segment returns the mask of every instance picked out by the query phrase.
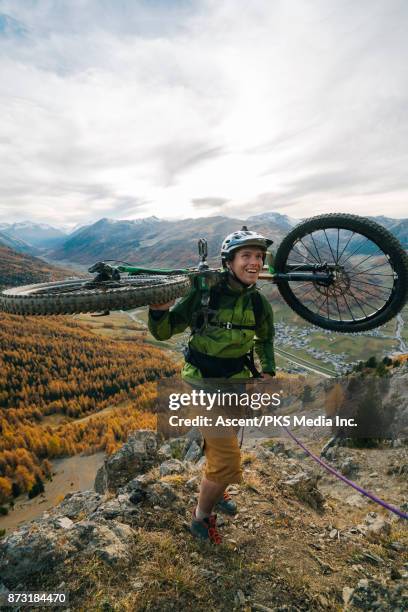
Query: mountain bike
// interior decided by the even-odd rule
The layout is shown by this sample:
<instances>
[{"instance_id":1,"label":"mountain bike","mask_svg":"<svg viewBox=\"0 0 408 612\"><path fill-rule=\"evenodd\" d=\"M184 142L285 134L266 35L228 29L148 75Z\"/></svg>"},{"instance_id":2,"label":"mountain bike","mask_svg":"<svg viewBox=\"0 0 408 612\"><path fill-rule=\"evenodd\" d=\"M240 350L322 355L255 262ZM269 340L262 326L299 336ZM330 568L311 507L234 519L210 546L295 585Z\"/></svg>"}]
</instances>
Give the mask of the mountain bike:
<instances>
[{"instance_id":1,"label":"mountain bike","mask_svg":"<svg viewBox=\"0 0 408 612\"><path fill-rule=\"evenodd\" d=\"M408 256L398 240L386 229L374 221L355 215L333 213L312 217L301 222L284 237L275 254L269 252L260 278L275 284L286 303L305 320L324 329L340 332L357 332L369 330L384 324L398 314L406 302L408 294ZM199 239L199 265L193 268L177 269L151 269L114 260L100 261L89 268L94 277L36 284L7 289L0 294L0 309L10 313L29 315L66 314L133 309L144 305L165 303L185 295L190 291L193 283L204 291L219 282L221 271L207 265L207 245L205 239Z\"/></svg>"}]
</instances>

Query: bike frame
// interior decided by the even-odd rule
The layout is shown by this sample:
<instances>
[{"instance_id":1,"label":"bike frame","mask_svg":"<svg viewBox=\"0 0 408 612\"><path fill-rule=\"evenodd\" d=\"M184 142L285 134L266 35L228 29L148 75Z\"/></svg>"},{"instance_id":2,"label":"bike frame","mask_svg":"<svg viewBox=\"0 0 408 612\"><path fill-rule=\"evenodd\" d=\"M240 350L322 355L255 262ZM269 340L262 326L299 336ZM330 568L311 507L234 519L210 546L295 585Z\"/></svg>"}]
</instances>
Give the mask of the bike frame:
<instances>
[{"instance_id":1,"label":"bike frame","mask_svg":"<svg viewBox=\"0 0 408 612\"><path fill-rule=\"evenodd\" d=\"M310 265L304 264L298 265L288 264L286 273L276 272L272 266L265 266L259 277L261 280L268 280L274 283L281 281L292 282L312 281L331 284L333 277L333 271L336 266L324 263L320 265ZM182 269L166 269L146 268L134 266L122 266L114 266L118 272L126 273L132 276L141 274L158 275L169 275L208 276L219 274L221 270L212 269L204 267L200 270L190 268Z\"/></svg>"},{"instance_id":2,"label":"bike frame","mask_svg":"<svg viewBox=\"0 0 408 612\"><path fill-rule=\"evenodd\" d=\"M98 272L97 280L103 281L110 279L114 280L120 278L120 273L126 273L131 276L146 274L151 275L186 275L190 277L198 277L200 289L207 290L213 279L220 275L221 270L210 269L207 262L208 252L208 246L206 238L199 238L198 243L199 263L196 268L176 269L147 268L136 266L113 260L111 262L126 265L111 266L109 262L98 262L89 269L89 273ZM285 272L276 272L273 263L273 255L270 251L265 256L263 270L259 276L260 280L267 280L273 283L281 281L290 282L314 282L318 284L328 286L334 281L337 268L336 264L329 264L325 262L314 264L287 264Z\"/></svg>"}]
</instances>

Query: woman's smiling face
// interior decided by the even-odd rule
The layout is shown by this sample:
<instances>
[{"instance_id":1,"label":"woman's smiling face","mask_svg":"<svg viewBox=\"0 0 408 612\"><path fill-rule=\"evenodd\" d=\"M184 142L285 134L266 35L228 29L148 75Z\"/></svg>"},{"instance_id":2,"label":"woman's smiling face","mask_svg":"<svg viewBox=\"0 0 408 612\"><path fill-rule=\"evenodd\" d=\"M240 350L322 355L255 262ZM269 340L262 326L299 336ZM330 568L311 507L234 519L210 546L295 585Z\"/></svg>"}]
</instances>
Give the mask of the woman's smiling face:
<instances>
[{"instance_id":1,"label":"woman's smiling face","mask_svg":"<svg viewBox=\"0 0 408 612\"><path fill-rule=\"evenodd\" d=\"M264 251L257 247L243 247L236 251L233 260L229 264L231 270L242 283L249 285L256 283L263 266Z\"/></svg>"}]
</instances>

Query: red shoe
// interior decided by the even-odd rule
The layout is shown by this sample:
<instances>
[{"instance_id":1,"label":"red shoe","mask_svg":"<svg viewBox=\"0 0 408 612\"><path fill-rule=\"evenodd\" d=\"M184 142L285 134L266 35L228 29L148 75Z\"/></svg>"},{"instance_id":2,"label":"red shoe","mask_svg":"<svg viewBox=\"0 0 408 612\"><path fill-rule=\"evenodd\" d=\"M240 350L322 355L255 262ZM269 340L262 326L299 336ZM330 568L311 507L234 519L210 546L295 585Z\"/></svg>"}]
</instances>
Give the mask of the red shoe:
<instances>
[{"instance_id":1,"label":"red shoe","mask_svg":"<svg viewBox=\"0 0 408 612\"><path fill-rule=\"evenodd\" d=\"M198 538L203 539L209 540L215 544L221 544L222 540L222 537L217 530L216 523L217 514L212 514L207 518L200 520L196 518L196 510L194 509L193 513L192 522L190 527L190 531L192 535Z\"/></svg>"},{"instance_id":2,"label":"red shoe","mask_svg":"<svg viewBox=\"0 0 408 612\"><path fill-rule=\"evenodd\" d=\"M223 498L217 502L217 503L213 508L230 515L234 515L238 512L236 503L232 499L232 498L227 491L224 491Z\"/></svg>"}]
</instances>

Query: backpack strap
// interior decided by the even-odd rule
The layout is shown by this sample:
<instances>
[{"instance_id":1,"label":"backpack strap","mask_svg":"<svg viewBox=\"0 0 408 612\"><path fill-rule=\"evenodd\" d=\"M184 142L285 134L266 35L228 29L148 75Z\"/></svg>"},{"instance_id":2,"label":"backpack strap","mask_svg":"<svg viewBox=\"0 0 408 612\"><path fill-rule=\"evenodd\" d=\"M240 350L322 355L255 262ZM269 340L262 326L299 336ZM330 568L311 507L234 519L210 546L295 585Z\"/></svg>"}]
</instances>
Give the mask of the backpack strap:
<instances>
[{"instance_id":1,"label":"backpack strap","mask_svg":"<svg viewBox=\"0 0 408 612\"><path fill-rule=\"evenodd\" d=\"M255 320L255 330L261 323L263 312L263 306L262 299L260 294L257 290L250 294ZM262 378L262 373L256 368L254 354L254 348L253 345L247 356L247 366L251 372L252 376L255 378ZM242 436L241 438L241 445L242 443Z\"/></svg>"},{"instance_id":2,"label":"backpack strap","mask_svg":"<svg viewBox=\"0 0 408 612\"><path fill-rule=\"evenodd\" d=\"M255 320L255 326L257 327L261 324L263 312L263 307L262 298L259 292L257 290L252 293L251 294L251 299Z\"/></svg>"},{"instance_id":3,"label":"backpack strap","mask_svg":"<svg viewBox=\"0 0 408 612\"><path fill-rule=\"evenodd\" d=\"M199 333L206 329L218 312L221 296L221 285L216 285L209 289L201 290L200 305L200 309L192 314L191 334Z\"/></svg>"},{"instance_id":4,"label":"backpack strap","mask_svg":"<svg viewBox=\"0 0 408 612\"><path fill-rule=\"evenodd\" d=\"M255 291L250 294L250 298L255 320L255 325L241 325L228 322L225 323L214 320L218 312L220 305L222 290L225 282L212 287L209 291L202 291L201 296L201 308L197 312L193 313L191 326L192 334L201 332L209 325L227 329L254 330L260 325L263 312L263 308L262 299L258 291Z\"/></svg>"}]
</instances>

